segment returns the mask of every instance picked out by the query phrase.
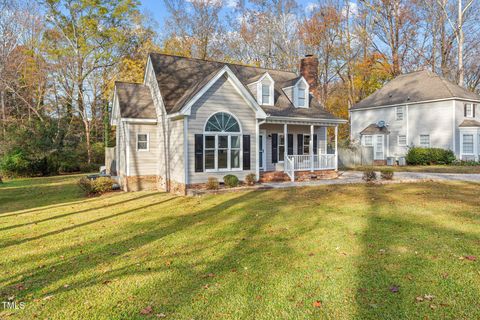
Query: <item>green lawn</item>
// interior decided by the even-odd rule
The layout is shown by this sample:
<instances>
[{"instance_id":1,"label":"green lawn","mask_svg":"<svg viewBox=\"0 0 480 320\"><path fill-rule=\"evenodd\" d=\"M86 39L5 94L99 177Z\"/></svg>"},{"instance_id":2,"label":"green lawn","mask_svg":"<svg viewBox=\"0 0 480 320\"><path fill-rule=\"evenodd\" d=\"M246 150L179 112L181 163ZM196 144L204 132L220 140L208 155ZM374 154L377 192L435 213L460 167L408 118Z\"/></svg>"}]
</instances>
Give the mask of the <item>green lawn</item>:
<instances>
[{"instance_id":1,"label":"green lawn","mask_svg":"<svg viewBox=\"0 0 480 320\"><path fill-rule=\"evenodd\" d=\"M440 173L447 173L476 174L480 173L480 166L472 166L438 165L431 165L429 166L375 166L361 166L353 168L348 168L345 170L357 170L362 171L368 169L374 169L375 171L379 171L386 168L390 168L397 172L417 172Z\"/></svg>"},{"instance_id":2,"label":"green lawn","mask_svg":"<svg viewBox=\"0 0 480 320\"><path fill-rule=\"evenodd\" d=\"M0 319L150 319L218 319L480 319L480 185L472 183L442 183L328 186L322 187L233 193L200 197L176 197L170 194L146 192L109 194L98 198L84 198L74 185L79 176L29 179L8 182L0 187L0 299L27 303L22 310L0 310Z\"/></svg>"}]
</instances>

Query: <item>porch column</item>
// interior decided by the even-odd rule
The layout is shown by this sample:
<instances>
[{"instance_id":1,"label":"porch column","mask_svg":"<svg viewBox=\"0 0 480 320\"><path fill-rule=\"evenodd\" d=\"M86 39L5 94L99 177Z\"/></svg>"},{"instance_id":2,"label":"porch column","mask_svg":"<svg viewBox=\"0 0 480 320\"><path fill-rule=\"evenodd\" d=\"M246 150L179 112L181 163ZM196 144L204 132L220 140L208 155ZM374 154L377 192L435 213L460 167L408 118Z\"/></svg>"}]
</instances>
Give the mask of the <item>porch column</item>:
<instances>
[{"instance_id":1,"label":"porch column","mask_svg":"<svg viewBox=\"0 0 480 320\"><path fill-rule=\"evenodd\" d=\"M257 182L260 178L260 174L259 151L260 151L259 147L259 136L260 132L259 127L259 121L260 120L256 119L256 124L255 143L255 155L256 153L255 159L256 163L255 167L255 171Z\"/></svg>"},{"instance_id":2,"label":"porch column","mask_svg":"<svg viewBox=\"0 0 480 320\"><path fill-rule=\"evenodd\" d=\"M336 125L335 128L335 171L339 170L338 169L338 125Z\"/></svg>"},{"instance_id":3,"label":"porch column","mask_svg":"<svg viewBox=\"0 0 480 320\"><path fill-rule=\"evenodd\" d=\"M314 125L311 125L310 128L310 138L309 142L310 160L310 169L312 173L314 170L314 152L313 148L314 144L313 145L314 133Z\"/></svg>"},{"instance_id":4,"label":"porch column","mask_svg":"<svg viewBox=\"0 0 480 320\"><path fill-rule=\"evenodd\" d=\"M284 172L286 172L286 164L288 153L288 136L287 125L285 122L284 127Z\"/></svg>"}]
</instances>

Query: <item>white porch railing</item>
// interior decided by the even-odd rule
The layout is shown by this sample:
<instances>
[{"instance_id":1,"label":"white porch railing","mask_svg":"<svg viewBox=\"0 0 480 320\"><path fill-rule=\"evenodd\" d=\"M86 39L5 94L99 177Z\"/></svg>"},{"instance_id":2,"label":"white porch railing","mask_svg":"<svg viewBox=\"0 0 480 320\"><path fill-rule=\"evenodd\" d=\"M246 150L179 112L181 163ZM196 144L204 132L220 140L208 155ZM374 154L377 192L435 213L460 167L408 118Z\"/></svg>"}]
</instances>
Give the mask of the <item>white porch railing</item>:
<instances>
[{"instance_id":1,"label":"white porch railing","mask_svg":"<svg viewBox=\"0 0 480 320\"><path fill-rule=\"evenodd\" d=\"M285 164L285 171L293 181L293 176L295 171L320 170L335 170L336 168L337 157L336 154L321 154L317 155L288 155Z\"/></svg>"},{"instance_id":2,"label":"white porch railing","mask_svg":"<svg viewBox=\"0 0 480 320\"><path fill-rule=\"evenodd\" d=\"M290 177L291 181L294 181L295 170L294 165L294 159L289 156L287 156L285 163L284 161L285 169L285 173Z\"/></svg>"}]
</instances>

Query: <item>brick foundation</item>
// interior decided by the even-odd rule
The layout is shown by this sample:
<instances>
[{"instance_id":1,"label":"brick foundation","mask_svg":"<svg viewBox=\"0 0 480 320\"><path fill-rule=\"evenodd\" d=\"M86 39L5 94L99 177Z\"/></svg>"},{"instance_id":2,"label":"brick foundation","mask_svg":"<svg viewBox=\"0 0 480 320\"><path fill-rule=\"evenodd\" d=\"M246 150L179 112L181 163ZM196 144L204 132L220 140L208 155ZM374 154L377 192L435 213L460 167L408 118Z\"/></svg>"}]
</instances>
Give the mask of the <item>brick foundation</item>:
<instances>
[{"instance_id":1,"label":"brick foundation","mask_svg":"<svg viewBox=\"0 0 480 320\"><path fill-rule=\"evenodd\" d=\"M130 191L153 190L158 190L158 181L157 176L130 176L126 177L122 177L122 184L125 191Z\"/></svg>"},{"instance_id":2,"label":"brick foundation","mask_svg":"<svg viewBox=\"0 0 480 320\"><path fill-rule=\"evenodd\" d=\"M338 173L334 170L318 170L313 172L309 171L295 171L295 181L307 181L325 179L333 179L338 177ZM260 183L271 182L286 182L291 181L290 177L282 171L273 171L261 173L260 178Z\"/></svg>"},{"instance_id":3,"label":"brick foundation","mask_svg":"<svg viewBox=\"0 0 480 320\"><path fill-rule=\"evenodd\" d=\"M300 182L305 181L309 181L325 179L333 179L338 177L338 172L334 170L319 170L317 171L299 171L295 172L295 181L299 181Z\"/></svg>"},{"instance_id":4,"label":"brick foundation","mask_svg":"<svg viewBox=\"0 0 480 320\"><path fill-rule=\"evenodd\" d=\"M186 195L187 193L187 187L184 183L180 183L176 181L172 180L168 180L167 183L169 187L169 192L172 193L179 195Z\"/></svg>"}]
</instances>

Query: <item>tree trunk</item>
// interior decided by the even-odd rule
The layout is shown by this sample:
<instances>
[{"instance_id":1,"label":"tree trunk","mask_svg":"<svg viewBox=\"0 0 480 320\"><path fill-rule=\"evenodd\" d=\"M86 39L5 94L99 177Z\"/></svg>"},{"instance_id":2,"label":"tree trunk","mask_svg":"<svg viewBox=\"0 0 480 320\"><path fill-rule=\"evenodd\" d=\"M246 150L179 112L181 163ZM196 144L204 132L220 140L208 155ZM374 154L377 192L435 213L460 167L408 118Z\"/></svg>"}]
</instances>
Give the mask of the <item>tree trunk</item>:
<instances>
[{"instance_id":1,"label":"tree trunk","mask_svg":"<svg viewBox=\"0 0 480 320\"><path fill-rule=\"evenodd\" d=\"M6 91L2 90L0 92L0 102L2 113L2 131L4 139L6 135L6 111L5 102L5 98L4 96L5 92Z\"/></svg>"},{"instance_id":2,"label":"tree trunk","mask_svg":"<svg viewBox=\"0 0 480 320\"><path fill-rule=\"evenodd\" d=\"M463 19L462 4L462 0L458 0L458 84L463 87L464 85L464 78L463 57L464 34L463 29Z\"/></svg>"}]
</instances>

